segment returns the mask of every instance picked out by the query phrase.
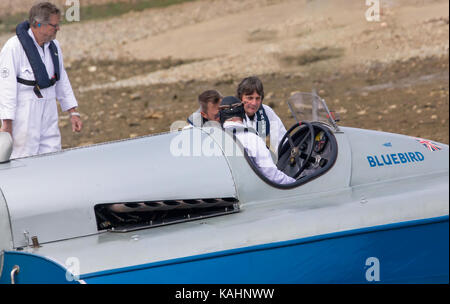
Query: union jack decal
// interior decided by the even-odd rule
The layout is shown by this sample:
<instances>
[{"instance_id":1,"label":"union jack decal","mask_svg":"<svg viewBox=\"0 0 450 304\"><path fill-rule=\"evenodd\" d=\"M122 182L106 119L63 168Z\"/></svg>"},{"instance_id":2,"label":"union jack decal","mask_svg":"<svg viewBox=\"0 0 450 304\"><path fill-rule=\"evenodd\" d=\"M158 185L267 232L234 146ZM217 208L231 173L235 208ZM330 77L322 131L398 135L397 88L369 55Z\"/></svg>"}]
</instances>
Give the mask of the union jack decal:
<instances>
[{"instance_id":1,"label":"union jack decal","mask_svg":"<svg viewBox=\"0 0 450 304\"><path fill-rule=\"evenodd\" d=\"M437 145L437 144L430 141L424 139L416 138L416 140L426 148L431 151L436 151L441 150L441 147Z\"/></svg>"}]
</instances>

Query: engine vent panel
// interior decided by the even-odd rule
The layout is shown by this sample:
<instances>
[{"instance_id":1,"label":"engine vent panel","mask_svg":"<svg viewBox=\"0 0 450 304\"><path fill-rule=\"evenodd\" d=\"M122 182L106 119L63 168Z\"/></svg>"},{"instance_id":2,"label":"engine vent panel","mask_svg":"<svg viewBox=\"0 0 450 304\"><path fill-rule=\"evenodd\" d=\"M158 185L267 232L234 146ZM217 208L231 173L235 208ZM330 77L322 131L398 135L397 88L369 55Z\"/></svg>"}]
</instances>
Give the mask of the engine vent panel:
<instances>
[{"instance_id":1,"label":"engine vent panel","mask_svg":"<svg viewBox=\"0 0 450 304\"><path fill-rule=\"evenodd\" d=\"M205 199L169 200L159 201L99 204L94 207L97 224L98 231L108 230L112 232L127 232L183 222L190 221L239 212L239 201L235 198L209 198Z\"/></svg>"}]
</instances>

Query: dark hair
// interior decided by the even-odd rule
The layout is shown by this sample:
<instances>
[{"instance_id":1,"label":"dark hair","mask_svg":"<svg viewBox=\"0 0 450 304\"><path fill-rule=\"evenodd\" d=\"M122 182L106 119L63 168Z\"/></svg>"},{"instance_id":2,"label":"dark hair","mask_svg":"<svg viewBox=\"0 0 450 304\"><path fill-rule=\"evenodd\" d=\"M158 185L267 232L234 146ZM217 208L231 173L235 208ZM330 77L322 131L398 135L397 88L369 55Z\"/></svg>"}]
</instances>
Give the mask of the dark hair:
<instances>
[{"instance_id":1,"label":"dark hair","mask_svg":"<svg viewBox=\"0 0 450 304\"><path fill-rule=\"evenodd\" d=\"M206 90L198 96L198 101L201 107L201 111L206 113L207 111L207 104L209 103L218 104L223 97L217 90Z\"/></svg>"},{"instance_id":2,"label":"dark hair","mask_svg":"<svg viewBox=\"0 0 450 304\"><path fill-rule=\"evenodd\" d=\"M29 13L29 22L31 27L35 22L40 23L48 23L50 20L50 16L53 15L61 15L61 11L53 4L49 2L41 2L32 6Z\"/></svg>"},{"instance_id":3,"label":"dark hair","mask_svg":"<svg viewBox=\"0 0 450 304\"><path fill-rule=\"evenodd\" d=\"M241 101L244 94L245 95L250 95L254 93L255 91L261 96L261 100L265 99L264 98L264 92L263 85L261 81L258 77L254 76L249 76L251 77L244 78L238 86L237 91L237 96Z\"/></svg>"},{"instance_id":4,"label":"dark hair","mask_svg":"<svg viewBox=\"0 0 450 304\"><path fill-rule=\"evenodd\" d=\"M243 105L243 103L237 97L233 96L226 96L228 97L224 97L220 105L219 110L219 115L221 124L223 127L224 122L229 119L231 118L238 117L242 119L242 120L245 119L245 111Z\"/></svg>"}]
</instances>

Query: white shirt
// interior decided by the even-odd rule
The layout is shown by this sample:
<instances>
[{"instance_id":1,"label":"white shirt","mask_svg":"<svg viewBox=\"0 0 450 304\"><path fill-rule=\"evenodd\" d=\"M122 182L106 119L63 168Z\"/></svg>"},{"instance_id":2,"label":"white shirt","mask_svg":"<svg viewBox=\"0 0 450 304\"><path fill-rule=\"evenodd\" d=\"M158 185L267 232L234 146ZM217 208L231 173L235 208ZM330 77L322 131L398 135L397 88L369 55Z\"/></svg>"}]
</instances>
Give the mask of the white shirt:
<instances>
[{"instance_id":1,"label":"white shirt","mask_svg":"<svg viewBox=\"0 0 450 304\"><path fill-rule=\"evenodd\" d=\"M248 155L253 159L256 165L259 169L261 173L274 183L281 184L287 184L292 183L296 181L295 179L287 175L278 169L275 165L272 159L270 152L267 148L263 140L257 135L251 132L236 132L236 137L247 151ZM224 129L233 129L233 127L242 127L245 125L240 122L226 121L223 125Z\"/></svg>"},{"instance_id":2,"label":"white shirt","mask_svg":"<svg viewBox=\"0 0 450 304\"><path fill-rule=\"evenodd\" d=\"M32 87L17 83L17 77L27 80L35 80L34 74L25 52L17 36L14 36L7 41L0 53L0 119L15 119L18 101L20 99L25 99L34 98L35 94ZM66 111L78 105L66 72L64 68L62 52L57 40L53 40L58 50L60 78L55 85L45 89L40 89L41 93L45 99L58 99L61 106L62 111ZM31 29L29 29L28 33L32 39L41 57L50 78L54 75L54 68L49 46L50 43L45 43L43 48L38 45Z\"/></svg>"},{"instance_id":3,"label":"white shirt","mask_svg":"<svg viewBox=\"0 0 450 304\"><path fill-rule=\"evenodd\" d=\"M270 143L269 147L276 155L279 143L286 132L286 130L281 120L273 110L273 109L263 103L262 105L270 122ZM244 124L246 127L250 127L258 131L257 128L257 117L255 113L253 120L249 118L246 113L246 119L244 120Z\"/></svg>"}]
</instances>

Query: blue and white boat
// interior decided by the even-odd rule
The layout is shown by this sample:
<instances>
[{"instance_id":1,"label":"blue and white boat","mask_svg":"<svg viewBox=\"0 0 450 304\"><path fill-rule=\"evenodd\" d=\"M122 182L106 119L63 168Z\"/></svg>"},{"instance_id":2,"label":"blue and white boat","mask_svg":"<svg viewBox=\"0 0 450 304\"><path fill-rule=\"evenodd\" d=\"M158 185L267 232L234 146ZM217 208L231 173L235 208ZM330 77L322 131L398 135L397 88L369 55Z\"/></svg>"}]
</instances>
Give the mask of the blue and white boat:
<instances>
[{"instance_id":1,"label":"blue and white boat","mask_svg":"<svg viewBox=\"0 0 450 304\"><path fill-rule=\"evenodd\" d=\"M0 166L0 283L290 283L449 283L449 150L447 145L409 136L338 126L322 98L300 92L287 101L300 124L293 126L278 150L277 167L297 179L297 183L285 186L273 184L263 176L232 136L215 127L186 128L168 133L66 150L55 153L9 160L9 134L0 134L2 162Z\"/></svg>"}]
</instances>

